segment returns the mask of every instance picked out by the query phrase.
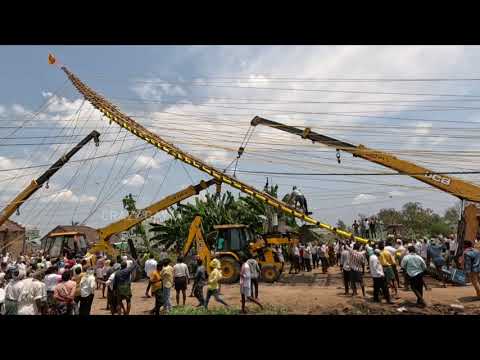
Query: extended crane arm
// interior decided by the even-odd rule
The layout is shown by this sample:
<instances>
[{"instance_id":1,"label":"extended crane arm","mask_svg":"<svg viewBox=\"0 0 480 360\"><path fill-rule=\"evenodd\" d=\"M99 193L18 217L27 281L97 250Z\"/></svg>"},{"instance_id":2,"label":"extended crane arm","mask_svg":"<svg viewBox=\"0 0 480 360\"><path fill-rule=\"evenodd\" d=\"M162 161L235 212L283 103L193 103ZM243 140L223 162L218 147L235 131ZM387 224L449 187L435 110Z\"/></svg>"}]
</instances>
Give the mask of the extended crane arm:
<instances>
[{"instance_id":1,"label":"extended crane arm","mask_svg":"<svg viewBox=\"0 0 480 360\"><path fill-rule=\"evenodd\" d=\"M0 214L0 226L33 194L59 170L64 165L85 145L91 140L94 139L96 145L98 146L100 133L96 131L93 131L72 149L58 160L44 173L38 178L34 180L20 193L4 208Z\"/></svg>"},{"instance_id":2,"label":"extended crane arm","mask_svg":"<svg viewBox=\"0 0 480 360\"><path fill-rule=\"evenodd\" d=\"M208 265L210 262L210 251L203 235L202 226L201 228L202 220L201 216L197 215L194 219L189 229L189 233L186 241L182 250L182 256L186 256L192 247L195 240L196 249L198 256L201 258L205 265Z\"/></svg>"},{"instance_id":3,"label":"extended crane arm","mask_svg":"<svg viewBox=\"0 0 480 360\"><path fill-rule=\"evenodd\" d=\"M172 156L212 176L218 181L229 185L267 204L304 221L318 226L343 237L350 238L366 244L368 240L358 237L354 237L351 233L335 228L330 225L321 222L299 211L270 195L260 191L251 186L225 174L219 170L211 166L189 154L181 150L139 124L131 118L120 111L116 107L87 86L64 66L61 67L75 87L84 97L89 102L106 116L111 121L115 122L129 131L138 137L153 145Z\"/></svg>"},{"instance_id":4,"label":"extended crane arm","mask_svg":"<svg viewBox=\"0 0 480 360\"><path fill-rule=\"evenodd\" d=\"M164 210L173 205L192 196L197 195L202 191L217 183L214 179L207 181L202 181L198 184L194 186L190 186L178 192L168 196L157 202L137 212L137 214L129 216L102 228L98 229L100 242L107 241L111 235L126 231L150 217L163 210Z\"/></svg>"},{"instance_id":5,"label":"extended crane arm","mask_svg":"<svg viewBox=\"0 0 480 360\"><path fill-rule=\"evenodd\" d=\"M358 146L316 133L307 128L303 130L290 126L256 116L251 122L251 126L264 125L297 135L310 140L341 150L351 153L354 156L385 166L398 172L403 173L434 187L451 194L461 199L477 202L480 202L480 186L471 183L454 177L436 173L429 169L417 165L405 160L400 159L388 153L376 150L370 149L362 145Z\"/></svg>"}]
</instances>

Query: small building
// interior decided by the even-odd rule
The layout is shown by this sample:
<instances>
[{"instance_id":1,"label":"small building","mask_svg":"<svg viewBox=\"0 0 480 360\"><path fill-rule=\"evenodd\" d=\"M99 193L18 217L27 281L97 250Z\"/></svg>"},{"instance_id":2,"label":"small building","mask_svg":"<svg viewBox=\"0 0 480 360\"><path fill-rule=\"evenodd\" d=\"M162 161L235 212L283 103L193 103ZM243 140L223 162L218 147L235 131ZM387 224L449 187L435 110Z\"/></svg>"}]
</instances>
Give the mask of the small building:
<instances>
[{"instance_id":1,"label":"small building","mask_svg":"<svg viewBox=\"0 0 480 360\"><path fill-rule=\"evenodd\" d=\"M11 257L16 257L20 255L24 250L24 245L26 237L26 232L25 227L15 222L10 220L6 220L6 222L0 226L0 253L3 254L10 253Z\"/></svg>"}]
</instances>

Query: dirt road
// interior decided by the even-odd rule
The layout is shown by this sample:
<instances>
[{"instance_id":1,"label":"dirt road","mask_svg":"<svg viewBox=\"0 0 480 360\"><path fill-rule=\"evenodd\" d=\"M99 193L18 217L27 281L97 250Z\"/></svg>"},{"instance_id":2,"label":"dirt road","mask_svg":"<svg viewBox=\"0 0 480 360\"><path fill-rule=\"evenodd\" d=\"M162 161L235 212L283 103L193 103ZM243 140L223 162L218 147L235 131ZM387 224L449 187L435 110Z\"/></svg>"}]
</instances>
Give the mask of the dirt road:
<instances>
[{"instance_id":1,"label":"dirt road","mask_svg":"<svg viewBox=\"0 0 480 360\"><path fill-rule=\"evenodd\" d=\"M472 286L463 287L450 285L442 289L441 283L427 276L426 281L431 290L424 292L428 307L424 309L417 308L414 304L416 299L412 292L400 289L399 296L394 305L372 303L372 280L367 274L365 278L367 297L360 296L354 297L344 295L343 283L340 271L338 267L329 268L328 274L323 274L317 268L310 273L303 273L296 275L284 274L279 282L272 284L260 284L259 299L262 303L282 314L480 314L480 300L473 297L475 293ZM145 289L147 284L146 279L132 284L133 297L131 315L147 315L154 305L154 298L144 298ZM238 284L230 285L222 284L221 291L225 301L236 309L240 309L240 296ZM110 314L106 309L106 299L101 299L101 291L97 291L95 297L92 309L92 314L105 315ZM195 298L189 298L190 286L187 295L187 305L194 306L198 303ZM209 308L213 309L224 307L212 299ZM248 303L248 308L257 313L256 305ZM172 289L171 303L175 306L175 293Z\"/></svg>"}]
</instances>

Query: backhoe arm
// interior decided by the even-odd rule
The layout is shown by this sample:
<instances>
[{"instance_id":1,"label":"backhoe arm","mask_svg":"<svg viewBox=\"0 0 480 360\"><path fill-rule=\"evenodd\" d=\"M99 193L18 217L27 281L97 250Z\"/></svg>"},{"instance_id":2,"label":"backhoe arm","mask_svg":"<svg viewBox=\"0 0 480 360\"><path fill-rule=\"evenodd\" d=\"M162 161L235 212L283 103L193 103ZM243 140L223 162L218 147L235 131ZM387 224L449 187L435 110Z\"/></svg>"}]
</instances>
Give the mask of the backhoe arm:
<instances>
[{"instance_id":1,"label":"backhoe arm","mask_svg":"<svg viewBox=\"0 0 480 360\"><path fill-rule=\"evenodd\" d=\"M203 235L202 226L201 228L202 220L201 216L197 215L194 219L190 226L188 236L182 250L182 256L186 256L192 247L195 240L196 249L199 257L200 257L207 268L210 261L210 251Z\"/></svg>"},{"instance_id":2,"label":"backhoe arm","mask_svg":"<svg viewBox=\"0 0 480 360\"><path fill-rule=\"evenodd\" d=\"M107 240L113 235L121 232L126 231L159 212L175 204L192 196L197 195L202 191L217 183L214 179L206 181L202 181L198 184L194 186L190 186L178 192L168 196L144 209L139 210L135 215L131 215L97 230L99 234L99 242L89 251L92 253L96 251L108 251L112 252L112 247Z\"/></svg>"},{"instance_id":3,"label":"backhoe arm","mask_svg":"<svg viewBox=\"0 0 480 360\"><path fill-rule=\"evenodd\" d=\"M388 153L367 148L362 145L358 146L316 133L307 128L301 130L295 127L286 125L256 116L251 122L251 126L264 125L300 136L305 139L307 139L341 150L351 153L354 157L359 157L405 174L455 196L461 199L477 202L480 202L480 186L454 177L437 173L431 170L402 159Z\"/></svg>"}]
</instances>

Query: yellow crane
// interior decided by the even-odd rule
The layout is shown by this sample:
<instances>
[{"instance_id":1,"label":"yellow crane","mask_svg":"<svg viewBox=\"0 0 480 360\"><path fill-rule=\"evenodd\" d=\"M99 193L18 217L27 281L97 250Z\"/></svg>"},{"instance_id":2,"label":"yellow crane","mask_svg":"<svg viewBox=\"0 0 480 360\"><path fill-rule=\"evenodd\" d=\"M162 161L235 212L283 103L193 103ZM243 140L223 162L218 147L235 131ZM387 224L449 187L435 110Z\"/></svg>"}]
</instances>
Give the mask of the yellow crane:
<instances>
[{"instance_id":1,"label":"yellow crane","mask_svg":"<svg viewBox=\"0 0 480 360\"><path fill-rule=\"evenodd\" d=\"M312 141L313 143L317 142L336 149L338 162L340 163L340 158L339 154L340 150L350 153L355 157L359 157L368 161L376 163L412 177L427 184L457 197L463 201L480 202L480 186L445 174L441 174L408 161L400 159L393 155L385 152L368 148L362 145L355 145L327 136L314 132L309 128L301 129L256 116L251 122L252 126L264 125L270 127L293 134ZM463 212L459 227L459 247L458 254L463 248L463 240L475 240L478 228L477 210L476 205L472 204L467 206Z\"/></svg>"},{"instance_id":2,"label":"yellow crane","mask_svg":"<svg viewBox=\"0 0 480 360\"><path fill-rule=\"evenodd\" d=\"M95 254L100 253L106 253L111 256L115 256L117 253L109 241L111 236L130 229L134 226L138 224L159 212L192 196L197 195L202 191L215 184L218 184L216 180L212 179L207 181L202 181L196 185L192 185L180 191L166 197L137 212L113 223L101 228L97 229L99 241L89 249L79 249L88 251L86 258L91 264L95 264ZM63 252L64 244L68 242L68 239L79 235L79 232L65 232L52 235L44 242L43 249L53 257L60 256ZM51 249L57 249L58 254L51 254Z\"/></svg>"},{"instance_id":3,"label":"yellow crane","mask_svg":"<svg viewBox=\"0 0 480 360\"><path fill-rule=\"evenodd\" d=\"M111 121L116 123L138 137L142 139L177 159L206 173L221 183L225 183L287 214L336 234L342 237L351 239L361 243L368 243L368 240L354 235L325 223L321 222L306 214L301 212L268 194L257 189L226 174L212 166L180 149L144 127L122 112L114 105L90 88L64 66L60 66L74 86L85 99ZM49 59L49 64L56 64L56 59L50 54Z\"/></svg>"},{"instance_id":4,"label":"yellow crane","mask_svg":"<svg viewBox=\"0 0 480 360\"><path fill-rule=\"evenodd\" d=\"M21 192L0 212L0 226L7 221L7 220L14 212L19 210L20 206L38 190L64 165L85 145L94 138L96 146L98 146L100 133L94 130L88 135L72 149L55 162L48 170L39 177L35 179Z\"/></svg>"}]
</instances>

